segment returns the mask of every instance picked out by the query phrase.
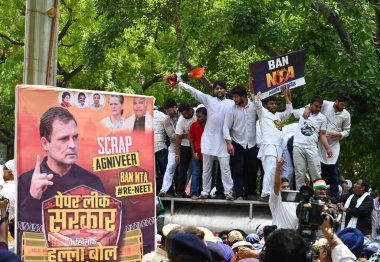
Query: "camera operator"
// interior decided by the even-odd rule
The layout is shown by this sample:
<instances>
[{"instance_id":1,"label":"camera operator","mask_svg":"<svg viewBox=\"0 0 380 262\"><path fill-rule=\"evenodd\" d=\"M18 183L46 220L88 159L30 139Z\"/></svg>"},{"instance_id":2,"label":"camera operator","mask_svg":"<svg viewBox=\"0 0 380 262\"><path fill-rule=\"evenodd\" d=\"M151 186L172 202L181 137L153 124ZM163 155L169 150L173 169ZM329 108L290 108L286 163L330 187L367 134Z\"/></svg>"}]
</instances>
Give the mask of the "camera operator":
<instances>
[{"instance_id":1,"label":"camera operator","mask_svg":"<svg viewBox=\"0 0 380 262\"><path fill-rule=\"evenodd\" d=\"M341 202L337 204L338 210L342 211L343 213L341 226L341 230L345 228L350 227L359 229L362 233L368 237L371 235L372 227L371 216L373 208L373 201L368 191L370 187L366 179L360 179L353 185L353 193L343 198Z\"/></svg>"},{"instance_id":2,"label":"camera operator","mask_svg":"<svg viewBox=\"0 0 380 262\"><path fill-rule=\"evenodd\" d=\"M263 249L260 254L260 261L265 262L275 262L279 261L284 262L302 262L311 261L311 257L308 257L309 250L307 244L303 238L293 230L287 229L281 229L275 231L269 236ZM356 258L348 248L335 234L331 224L331 217L327 215L320 227L328 243L331 254L332 262L340 262L342 261L347 262L356 261Z\"/></svg>"}]
</instances>

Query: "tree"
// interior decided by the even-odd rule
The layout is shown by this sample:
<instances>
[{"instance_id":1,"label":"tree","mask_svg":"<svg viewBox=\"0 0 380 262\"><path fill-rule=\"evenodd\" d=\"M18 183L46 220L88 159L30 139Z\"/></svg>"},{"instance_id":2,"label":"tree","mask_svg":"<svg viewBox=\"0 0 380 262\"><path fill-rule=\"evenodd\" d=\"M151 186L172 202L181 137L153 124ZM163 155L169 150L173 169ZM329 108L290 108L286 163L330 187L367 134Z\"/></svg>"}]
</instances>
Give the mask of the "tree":
<instances>
[{"instance_id":1,"label":"tree","mask_svg":"<svg viewBox=\"0 0 380 262\"><path fill-rule=\"evenodd\" d=\"M351 93L353 100L349 108L352 116L352 129L350 137L342 141L342 151L340 162L342 175L353 178L361 176L370 178L374 186L380 186L380 182L376 177L380 172L380 132L376 127L380 124L380 82L378 78L380 61L380 4L378 0L363 1L311 0L303 1L214 0L210 1L180 0L91 0L85 1L63 0L61 6L59 52L58 85L66 87L114 91L154 95L159 106L166 97L174 97L179 101L196 102L185 92L178 93L160 79L164 76L177 70L184 71L197 64L206 68L205 78L200 82L191 80L191 84L205 92L209 92L210 82L220 79L227 81L229 88L238 84L247 84L248 63L305 48L307 52L306 86L293 90L294 107L303 106L316 93L329 100L333 100L338 89L346 89ZM0 4L0 69L3 87L1 95L6 104L14 104L14 85L22 82L23 37L25 7L24 1L16 0ZM0 107L7 129L13 133L13 115L6 108ZM7 136L10 142L13 136Z\"/></svg>"}]
</instances>

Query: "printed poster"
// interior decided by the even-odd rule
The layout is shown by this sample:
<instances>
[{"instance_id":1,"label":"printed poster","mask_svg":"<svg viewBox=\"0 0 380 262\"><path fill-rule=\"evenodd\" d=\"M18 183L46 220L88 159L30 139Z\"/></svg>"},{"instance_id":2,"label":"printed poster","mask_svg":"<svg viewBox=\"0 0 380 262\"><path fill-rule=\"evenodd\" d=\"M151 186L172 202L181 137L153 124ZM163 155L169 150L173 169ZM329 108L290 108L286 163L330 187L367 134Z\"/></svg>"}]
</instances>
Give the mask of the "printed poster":
<instances>
[{"instance_id":1,"label":"printed poster","mask_svg":"<svg viewBox=\"0 0 380 262\"><path fill-rule=\"evenodd\" d=\"M305 50L302 50L276 57L269 58L269 59L252 63L249 64L250 72L254 80L254 93L256 96L259 92L261 93L260 98L263 99L280 92L285 88L295 88L306 84L304 79L306 54Z\"/></svg>"},{"instance_id":2,"label":"printed poster","mask_svg":"<svg viewBox=\"0 0 380 262\"><path fill-rule=\"evenodd\" d=\"M23 261L140 261L143 255L154 250L155 244L154 160L153 111L154 97L41 86L18 85L16 89L17 95L16 102L17 148L16 152L18 183L17 238L17 252Z\"/></svg>"}]
</instances>

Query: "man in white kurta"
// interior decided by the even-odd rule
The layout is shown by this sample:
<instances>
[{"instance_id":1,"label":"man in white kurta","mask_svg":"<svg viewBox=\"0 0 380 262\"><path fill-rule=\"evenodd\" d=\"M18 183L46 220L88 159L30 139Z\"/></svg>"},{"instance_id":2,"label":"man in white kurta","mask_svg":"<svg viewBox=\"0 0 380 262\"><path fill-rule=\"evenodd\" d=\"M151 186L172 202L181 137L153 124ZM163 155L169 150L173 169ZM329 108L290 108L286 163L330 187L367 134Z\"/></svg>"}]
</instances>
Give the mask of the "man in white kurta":
<instances>
[{"instance_id":1,"label":"man in white kurta","mask_svg":"<svg viewBox=\"0 0 380 262\"><path fill-rule=\"evenodd\" d=\"M264 177L262 193L259 199L261 201L269 201L269 195L274 184L274 178L277 158L282 154L281 144L283 137L281 121L288 119L291 115L293 110L290 97L290 90L285 88L284 91L284 95L286 103L286 110L283 112L277 112L277 99L274 97L269 97L262 101L260 100L259 96L255 96L255 106L260 125L262 138L262 143L258 154L258 158L261 159L264 171Z\"/></svg>"},{"instance_id":2,"label":"man in white kurta","mask_svg":"<svg viewBox=\"0 0 380 262\"><path fill-rule=\"evenodd\" d=\"M185 83L181 82L179 84L180 87L191 94L196 99L206 107L208 116L204 131L201 140L201 151L203 155L203 168L202 179L203 189L200 198L204 199L208 197L212 188L212 173L213 159L218 158L221 170L222 180L225 195L227 200L233 200L232 194L233 184L229 163L230 158L227 149L223 134L223 126L226 110L234 105L234 102L225 98L226 91L226 87L225 83L221 81L218 81L213 84L215 97L205 94Z\"/></svg>"},{"instance_id":3,"label":"man in white kurta","mask_svg":"<svg viewBox=\"0 0 380 262\"><path fill-rule=\"evenodd\" d=\"M330 146L333 152L333 156L329 158L328 157L325 149L319 141L319 150L321 161L322 174L321 175L330 185L330 192L332 197L339 198L339 180L338 159L340 151L340 140L349 136L351 125L351 120L350 113L345 109L349 102L350 98L346 92L342 91L337 94L336 100L334 102L324 101L322 106L321 113L325 115L327 119L327 130L326 135Z\"/></svg>"},{"instance_id":4,"label":"man in white kurta","mask_svg":"<svg viewBox=\"0 0 380 262\"><path fill-rule=\"evenodd\" d=\"M318 145L321 164L321 168L322 172L321 175L323 179L325 179L330 186L330 191L331 197L338 199L339 195L339 177L338 162L340 150L340 140L349 136L351 125L351 120L350 113L345 109L350 101L350 97L346 91L339 91L334 102L324 100L321 112L327 119L327 128L326 135L328 142L334 156L328 158L326 150L323 146L320 140ZM307 118L309 111L305 111L304 117Z\"/></svg>"},{"instance_id":5,"label":"man in white kurta","mask_svg":"<svg viewBox=\"0 0 380 262\"><path fill-rule=\"evenodd\" d=\"M296 229L298 225L298 220L296 212L297 207L298 203L292 202L282 202L281 190L289 190L289 182L286 178L281 178L281 167L285 164L285 160L281 157L276 163L275 172L275 180L273 188L271 191L269 201L269 206L271 211L272 217L272 224L277 226L279 229L284 228L292 229Z\"/></svg>"}]
</instances>

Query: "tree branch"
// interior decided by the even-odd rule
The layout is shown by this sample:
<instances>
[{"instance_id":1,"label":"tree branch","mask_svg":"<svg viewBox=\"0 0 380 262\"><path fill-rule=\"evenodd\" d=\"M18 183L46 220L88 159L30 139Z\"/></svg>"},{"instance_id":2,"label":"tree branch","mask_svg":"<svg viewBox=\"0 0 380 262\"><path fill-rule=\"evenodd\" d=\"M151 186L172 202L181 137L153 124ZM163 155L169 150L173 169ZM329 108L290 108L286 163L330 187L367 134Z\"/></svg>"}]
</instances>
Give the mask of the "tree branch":
<instances>
[{"instance_id":1,"label":"tree branch","mask_svg":"<svg viewBox=\"0 0 380 262\"><path fill-rule=\"evenodd\" d=\"M62 87L66 87L68 84L69 80L81 71L84 67L84 65L82 64L75 68L73 71L69 72L68 72L64 70L59 62L57 62L57 75L61 75L63 76L63 80L61 82L57 82L57 86Z\"/></svg>"},{"instance_id":2,"label":"tree branch","mask_svg":"<svg viewBox=\"0 0 380 262\"><path fill-rule=\"evenodd\" d=\"M14 143L14 132L11 130L7 128L2 125L1 127L0 125L0 131L2 134L0 136L0 143L8 145L13 145Z\"/></svg>"},{"instance_id":3,"label":"tree branch","mask_svg":"<svg viewBox=\"0 0 380 262\"><path fill-rule=\"evenodd\" d=\"M69 28L76 20L77 19L73 19L70 17L61 31L58 36L58 41L61 41L63 37L67 34Z\"/></svg>"},{"instance_id":4,"label":"tree branch","mask_svg":"<svg viewBox=\"0 0 380 262\"><path fill-rule=\"evenodd\" d=\"M143 84L145 85L142 86L142 90L145 91L152 85L155 83L160 81L161 79L162 81L162 76L160 73L159 75L155 75L151 80Z\"/></svg>"},{"instance_id":5,"label":"tree branch","mask_svg":"<svg viewBox=\"0 0 380 262\"><path fill-rule=\"evenodd\" d=\"M352 56L355 56L355 52L353 44L347 31L342 21L337 13L328 9L326 5L322 3L317 3L318 6L314 6L314 9L320 13L324 14L329 22L331 23L334 28L337 32L340 39L347 53Z\"/></svg>"},{"instance_id":6,"label":"tree branch","mask_svg":"<svg viewBox=\"0 0 380 262\"><path fill-rule=\"evenodd\" d=\"M78 41L72 44L64 44L61 40L60 46L66 47L70 47L74 46L82 41Z\"/></svg>"},{"instance_id":7,"label":"tree branch","mask_svg":"<svg viewBox=\"0 0 380 262\"><path fill-rule=\"evenodd\" d=\"M182 63L186 68L188 70L192 69L193 65L189 62L187 55L187 50L186 43L183 37L182 31L180 25L180 20L178 7L179 3L179 0L172 0L173 2L173 22L175 30L180 51L180 59ZM204 76L203 75L199 81L204 87L210 91L212 91L213 90L211 82Z\"/></svg>"},{"instance_id":8,"label":"tree branch","mask_svg":"<svg viewBox=\"0 0 380 262\"><path fill-rule=\"evenodd\" d=\"M0 32L0 37L5 39L11 43L15 45L24 46L24 44L25 43L21 42L14 40L7 36L1 33Z\"/></svg>"}]
</instances>

